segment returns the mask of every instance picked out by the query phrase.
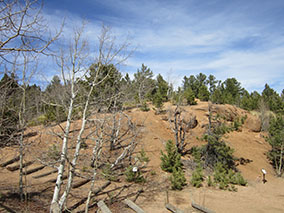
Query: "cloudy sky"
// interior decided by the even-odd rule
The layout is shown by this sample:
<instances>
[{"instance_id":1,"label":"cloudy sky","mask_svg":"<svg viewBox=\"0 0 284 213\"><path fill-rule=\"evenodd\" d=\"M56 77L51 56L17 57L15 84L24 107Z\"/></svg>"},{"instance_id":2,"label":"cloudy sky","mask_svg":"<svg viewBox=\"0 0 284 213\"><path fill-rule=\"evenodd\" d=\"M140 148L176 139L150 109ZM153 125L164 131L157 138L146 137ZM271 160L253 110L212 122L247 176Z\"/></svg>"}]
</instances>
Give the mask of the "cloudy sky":
<instances>
[{"instance_id":1,"label":"cloudy sky","mask_svg":"<svg viewBox=\"0 0 284 213\"><path fill-rule=\"evenodd\" d=\"M135 52L127 62L127 66L121 68L123 72L135 73L142 63L150 67L155 74L159 73L177 85L181 83L183 76L195 75L201 72L207 75L212 74L218 79L223 80L230 77L234 77L241 82L243 87L251 91L255 90L262 92L265 82L280 93L284 87L284 0L173 0L59 0L47 0L44 6L44 12L51 21L52 26L58 25L64 16L66 17L65 34L68 37L71 28L86 18L89 22L87 29L90 41L96 40L102 22L112 28L113 32L119 38L129 36Z\"/></svg>"}]
</instances>

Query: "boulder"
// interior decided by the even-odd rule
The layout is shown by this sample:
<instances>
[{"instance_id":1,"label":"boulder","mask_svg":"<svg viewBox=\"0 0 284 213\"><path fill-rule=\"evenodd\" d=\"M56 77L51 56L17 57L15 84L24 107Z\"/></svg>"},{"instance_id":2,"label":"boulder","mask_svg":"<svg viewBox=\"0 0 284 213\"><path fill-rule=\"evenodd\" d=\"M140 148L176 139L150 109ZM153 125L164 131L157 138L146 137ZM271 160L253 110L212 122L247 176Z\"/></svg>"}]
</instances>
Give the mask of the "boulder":
<instances>
[{"instance_id":1,"label":"boulder","mask_svg":"<svg viewBox=\"0 0 284 213\"><path fill-rule=\"evenodd\" d=\"M255 116L249 115L247 119L245 120L244 127L248 129L253 132L259 132L261 131L261 127L262 127L260 118L259 118Z\"/></svg>"}]
</instances>

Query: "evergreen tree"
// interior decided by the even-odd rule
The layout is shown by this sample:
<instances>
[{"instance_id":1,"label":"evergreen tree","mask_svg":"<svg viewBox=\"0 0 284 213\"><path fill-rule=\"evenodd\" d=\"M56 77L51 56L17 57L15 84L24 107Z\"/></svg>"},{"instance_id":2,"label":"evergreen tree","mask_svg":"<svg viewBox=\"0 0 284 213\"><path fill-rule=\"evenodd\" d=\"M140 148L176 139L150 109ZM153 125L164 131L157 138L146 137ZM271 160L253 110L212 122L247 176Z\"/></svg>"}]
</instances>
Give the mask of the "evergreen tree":
<instances>
[{"instance_id":1,"label":"evergreen tree","mask_svg":"<svg viewBox=\"0 0 284 213\"><path fill-rule=\"evenodd\" d=\"M190 105L195 105L198 103L195 101L195 97L194 93L190 87L185 90L183 95L185 99L187 104Z\"/></svg>"},{"instance_id":2,"label":"evergreen tree","mask_svg":"<svg viewBox=\"0 0 284 213\"><path fill-rule=\"evenodd\" d=\"M203 84L199 89L198 98L202 101L208 101L209 99L210 94L206 86L206 85Z\"/></svg>"},{"instance_id":3,"label":"evergreen tree","mask_svg":"<svg viewBox=\"0 0 284 213\"><path fill-rule=\"evenodd\" d=\"M213 94L217 86L216 84L218 83L218 82L215 77L214 75L209 75L207 80L206 83L209 87L209 91L211 95Z\"/></svg>"},{"instance_id":4,"label":"evergreen tree","mask_svg":"<svg viewBox=\"0 0 284 213\"><path fill-rule=\"evenodd\" d=\"M280 176L283 174L284 168L284 120L282 115L277 115L275 119L274 117L270 122L269 131L269 136L267 139L272 148L268 153L268 156L276 170L277 175Z\"/></svg>"},{"instance_id":5,"label":"evergreen tree","mask_svg":"<svg viewBox=\"0 0 284 213\"><path fill-rule=\"evenodd\" d=\"M172 140L168 140L167 144L166 145L166 153L163 153L161 150L161 166L162 170L166 171L167 172L173 172L175 168L177 171L180 167L181 169L181 155L178 153L177 148L173 142Z\"/></svg>"},{"instance_id":6,"label":"evergreen tree","mask_svg":"<svg viewBox=\"0 0 284 213\"><path fill-rule=\"evenodd\" d=\"M141 104L148 98L146 97L151 98L151 94L153 94L153 90L155 89L155 81L151 78L153 78L153 72L148 67L143 64L142 65L141 69L139 69L138 68L137 73L134 74L134 80L133 85L134 83L134 88L137 94L137 99L140 104Z\"/></svg>"},{"instance_id":7,"label":"evergreen tree","mask_svg":"<svg viewBox=\"0 0 284 213\"><path fill-rule=\"evenodd\" d=\"M101 108L102 107L106 107L108 111L109 109L110 111L113 106L117 107L121 107L122 104L121 99L123 94L120 92L121 86L122 75L121 74L118 70L113 64L103 65L99 63L95 64L93 64L90 68L90 76L86 78L87 83L87 87L91 87L90 82L96 81L97 85L93 91L92 95L92 99L94 103L96 103L97 107Z\"/></svg>"},{"instance_id":8,"label":"evergreen tree","mask_svg":"<svg viewBox=\"0 0 284 213\"><path fill-rule=\"evenodd\" d=\"M168 93L167 95L169 87L168 83L163 79L163 77L159 74L158 74L156 82L156 93L157 93L161 96L163 101L167 101L168 99Z\"/></svg>"},{"instance_id":9,"label":"evergreen tree","mask_svg":"<svg viewBox=\"0 0 284 213\"><path fill-rule=\"evenodd\" d=\"M271 88L270 87L268 84L265 84L265 87L262 93L262 97L263 97L265 102L268 103L269 107L270 110L277 113L278 112L283 112L284 106L283 102L281 98L276 91Z\"/></svg>"},{"instance_id":10,"label":"evergreen tree","mask_svg":"<svg viewBox=\"0 0 284 213\"><path fill-rule=\"evenodd\" d=\"M0 99L1 97L0 106L0 146L4 146L9 145L14 142L13 139L13 135L18 132L18 128L17 127L19 123L18 114L20 109L19 107L21 99L21 91L15 76L14 74L9 75L5 73L0 82Z\"/></svg>"}]
</instances>

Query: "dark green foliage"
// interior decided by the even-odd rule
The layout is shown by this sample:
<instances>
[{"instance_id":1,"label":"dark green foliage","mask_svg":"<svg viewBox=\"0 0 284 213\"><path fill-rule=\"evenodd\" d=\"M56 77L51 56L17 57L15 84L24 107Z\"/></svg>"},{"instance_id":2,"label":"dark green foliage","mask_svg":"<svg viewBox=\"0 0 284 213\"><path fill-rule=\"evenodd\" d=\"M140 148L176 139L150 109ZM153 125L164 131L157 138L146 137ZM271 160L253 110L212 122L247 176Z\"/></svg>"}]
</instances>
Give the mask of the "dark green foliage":
<instances>
[{"instance_id":1,"label":"dark green foliage","mask_svg":"<svg viewBox=\"0 0 284 213\"><path fill-rule=\"evenodd\" d=\"M183 188L186 184L186 178L184 177L184 173L182 169L183 168L177 167L179 168L175 168L174 167L173 172L170 178L171 184L172 189L175 190L182 190Z\"/></svg>"},{"instance_id":2,"label":"dark green foliage","mask_svg":"<svg viewBox=\"0 0 284 213\"><path fill-rule=\"evenodd\" d=\"M241 99L240 107L246 110L256 110L258 108L258 104L260 100L261 96L258 92L255 91L250 94L245 90L244 89L244 93Z\"/></svg>"},{"instance_id":3,"label":"dark green foliage","mask_svg":"<svg viewBox=\"0 0 284 213\"><path fill-rule=\"evenodd\" d=\"M19 130L17 127L19 123L19 117L18 112L19 114L21 100L22 92L20 88L16 79L15 75L11 74L10 77L8 74L4 74L4 75L0 82L0 137L0 146L12 145L15 141L13 135L15 135Z\"/></svg>"},{"instance_id":4,"label":"dark green foliage","mask_svg":"<svg viewBox=\"0 0 284 213\"><path fill-rule=\"evenodd\" d=\"M166 154L164 154L161 150L161 167L164 171L172 173L170 180L172 185L172 189L177 190L181 190L186 184L186 180L184 176L184 172L182 168L181 157L181 156L178 152L176 147L173 142L174 141L168 140L167 144L166 145Z\"/></svg>"},{"instance_id":5,"label":"dark green foliage","mask_svg":"<svg viewBox=\"0 0 284 213\"><path fill-rule=\"evenodd\" d=\"M146 182L146 180L141 173L141 172L138 168L138 171L134 172L133 169L134 167L133 166L129 166L126 170L124 174L125 174L126 178L127 181L129 182L142 183Z\"/></svg>"},{"instance_id":6,"label":"dark green foliage","mask_svg":"<svg viewBox=\"0 0 284 213\"><path fill-rule=\"evenodd\" d=\"M276 170L277 175L280 176L283 174L284 168L284 120L282 115L277 115L275 119L274 117L270 122L269 131L269 136L267 139L272 148L268 153L268 157Z\"/></svg>"},{"instance_id":7,"label":"dark green foliage","mask_svg":"<svg viewBox=\"0 0 284 213\"><path fill-rule=\"evenodd\" d=\"M203 84L199 89L198 95L197 97L202 101L208 101L209 99L210 94L207 87Z\"/></svg>"},{"instance_id":8,"label":"dark green foliage","mask_svg":"<svg viewBox=\"0 0 284 213\"><path fill-rule=\"evenodd\" d=\"M203 180L202 174L200 170L202 169L201 164L205 168L213 169L214 184L209 176L208 185L210 186L217 185L221 189L227 189L233 191L237 191L233 184L242 185L246 185L247 183L244 179L239 172L237 172L233 155L233 149L227 146L225 142L221 140L221 136L216 133L219 132L223 133L228 127L224 125L220 125L217 129L213 127L213 132L202 137L207 141L207 144L199 148L198 147L194 147L189 151L194 158L194 162L198 164L196 171L194 171L192 178L192 184L195 186L200 187ZM235 127L230 127L230 129L235 128L239 128L239 122L241 125L242 119L236 119Z\"/></svg>"},{"instance_id":9,"label":"dark green foliage","mask_svg":"<svg viewBox=\"0 0 284 213\"><path fill-rule=\"evenodd\" d=\"M221 163L217 163L214 168L214 172L213 174L214 180L214 184L218 185L220 189L226 190L226 189L235 191L236 189L231 185L237 185L246 186L247 184L247 182L242 176L239 172L235 172L234 170L230 169L226 169Z\"/></svg>"},{"instance_id":10,"label":"dark green foliage","mask_svg":"<svg viewBox=\"0 0 284 213\"><path fill-rule=\"evenodd\" d=\"M143 103L143 102L148 100L152 100L155 88L155 81L153 78L153 73L150 68L149 68L143 64L142 64L141 68L137 70L137 71L134 75L133 87L135 92L136 92L137 96L138 103Z\"/></svg>"},{"instance_id":11,"label":"dark green foliage","mask_svg":"<svg viewBox=\"0 0 284 213\"><path fill-rule=\"evenodd\" d=\"M202 164L198 164L198 165L194 171L193 173L190 181L193 186L198 188L202 186L202 183L204 179L203 170L202 166L200 165Z\"/></svg>"},{"instance_id":12,"label":"dark green foliage","mask_svg":"<svg viewBox=\"0 0 284 213\"><path fill-rule=\"evenodd\" d=\"M97 64L93 64L90 68L90 76L86 78L86 82L84 82L84 84L88 92L88 87L90 87L92 82L94 82L97 84L94 89L92 93L92 97L96 103L97 108L106 107L108 111L113 107L122 107L121 99L123 94L121 92L121 86L122 76L120 72L118 70L113 64L105 65L98 63Z\"/></svg>"},{"instance_id":13,"label":"dark green foliage","mask_svg":"<svg viewBox=\"0 0 284 213\"><path fill-rule=\"evenodd\" d=\"M223 135L232 131L232 128L224 123L219 123L221 124L216 125L214 129L213 128L213 133L217 135Z\"/></svg>"},{"instance_id":14,"label":"dark green foliage","mask_svg":"<svg viewBox=\"0 0 284 213\"><path fill-rule=\"evenodd\" d=\"M164 80L162 76L159 73L158 77L157 75L156 86L154 90L153 91L153 96L152 100L155 107L159 109L162 109L163 103L164 102L168 101L168 93L169 87L168 83Z\"/></svg>"},{"instance_id":15,"label":"dark green foliage","mask_svg":"<svg viewBox=\"0 0 284 213\"><path fill-rule=\"evenodd\" d=\"M217 86L216 84L220 81L216 80L215 76L211 75L209 75L207 81L206 79L207 86L208 84L210 94L213 94Z\"/></svg>"},{"instance_id":16,"label":"dark green foliage","mask_svg":"<svg viewBox=\"0 0 284 213\"><path fill-rule=\"evenodd\" d=\"M194 93L191 88L187 88L184 92L183 96L186 101L187 104L190 105L195 105L198 103L195 101L195 97Z\"/></svg>"},{"instance_id":17,"label":"dark green foliage","mask_svg":"<svg viewBox=\"0 0 284 213\"><path fill-rule=\"evenodd\" d=\"M215 89L211 96L211 100L213 103L220 104L224 104L226 103L223 96L222 92L221 87L219 87Z\"/></svg>"},{"instance_id":18,"label":"dark green foliage","mask_svg":"<svg viewBox=\"0 0 284 213\"><path fill-rule=\"evenodd\" d=\"M168 84L163 78L160 74L158 74L156 82L156 93L158 93L161 97L163 102L167 101L168 99L168 94L169 86Z\"/></svg>"},{"instance_id":19,"label":"dark green foliage","mask_svg":"<svg viewBox=\"0 0 284 213\"><path fill-rule=\"evenodd\" d=\"M156 93L153 98L153 103L156 108L161 109L163 105L163 99L161 94L160 93Z\"/></svg>"},{"instance_id":20,"label":"dark green foliage","mask_svg":"<svg viewBox=\"0 0 284 213\"><path fill-rule=\"evenodd\" d=\"M67 116L65 109L61 106L57 106L47 105L45 107L45 112L44 116L45 116L47 122L46 123L54 122L58 123L62 122L66 120Z\"/></svg>"},{"instance_id":21,"label":"dark green foliage","mask_svg":"<svg viewBox=\"0 0 284 213\"><path fill-rule=\"evenodd\" d=\"M264 102L268 104L270 110L277 113L283 113L284 111L284 103L283 101L277 92L271 88L270 88L268 84L265 84L265 87L262 93L262 96L264 100Z\"/></svg>"},{"instance_id":22,"label":"dark green foliage","mask_svg":"<svg viewBox=\"0 0 284 213\"><path fill-rule=\"evenodd\" d=\"M226 145L224 141L221 140L219 136L213 135L208 135L207 140L208 143L204 146L203 151L203 156L205 157L205 161L204 163L206 167L214 168L214 167L218 162L222 164L225 168L230 169L235 169L235 166L233 154L233 149Z\"/></svg>"},{"instance_id":23,"label":"dark green foliage","mask_svg":"<svg viewBox=\"0 0 284 213\"><path fill-rule=\"evenodd\" d=\"M181 156L177 151L177 149L175 145L172 140L168 140L167 144L166 145L166 154L164 154L161 150L161 161L162 159L161 166L162 170L166 171L167 172L173 172L174 169L179 170L177 169L182 167L181 160Z\"/></svg>"}]
</instances>

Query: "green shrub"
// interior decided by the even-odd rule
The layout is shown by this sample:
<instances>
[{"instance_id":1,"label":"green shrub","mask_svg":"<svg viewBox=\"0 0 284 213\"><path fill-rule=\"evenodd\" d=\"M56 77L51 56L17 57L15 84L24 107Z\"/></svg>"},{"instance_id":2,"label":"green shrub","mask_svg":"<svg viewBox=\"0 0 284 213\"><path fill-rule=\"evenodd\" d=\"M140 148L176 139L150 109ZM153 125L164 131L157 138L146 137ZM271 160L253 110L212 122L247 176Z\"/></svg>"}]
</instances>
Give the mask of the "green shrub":
<instances>
[{"instance_id":1,"label":"green shrub","mask_svg":"<svg viewBox=\"0 0 284 213\"><path fill-rule=\"evenodd\" d=\"M144 162L148 163L150 160L148 156L146 154L145 149L144 151L143 147L139 153L138 159L140 162Z\"/></svg>"},{"instance_id":2,"label":"green shrub","mask_svg":"<svg viewBox=\"0 0 284 213\"><path fill-rule=\"evenodd\" d=\"M218 125L214 128L213 133L217 135L223 135L232 131L232 128L226 125L225 123L222 123Z\"/></svg>"},{"instance_id":3,"label":"green shrub","mask_svg":"<svg viewBox=\"0 0 284 213\"><path fill-rule=\"evenodd\" d=\"M124 174L125 174L126 178L127 181L130 182L141 183L146 182L146 180L142 175L140 170L138 168L138 171L134 172L133 169L134 167L133 166L129 166L126 170Z\"/></svg>"},{"instance_id":4,"label":"green shrub","mask_svg":"<svg viewBox=\"0 0 284 213\"><path fill-rule=\"evenodd\" d=\"M177 151L177 149L172 140L168 140L167 144L166 145L166 154L164 154L161 150L161 169L167 172L173 172L174 168L181 168L182 164L181 163L181 156Z\"/></svg>"},{"instance_id":5,"label":"green shrub","mask_svg":"<svg viewBox=\"0 0 284 213\"><path fill-rule=\"evenodd\" d=\"M103 168L102 170L102 174L106 180L113 181L117 181L118 179L118 178L113 172L111 168L111 165L110 164L106 164Z\"/></svg>"},{"instance_id":6,"label":"green shrub","mask_svg":"<svg viewBox=\"0 0 284 213\"><path fill-rule=\"evenodd\" d=\"M147 104L146 102L142 102L144 103L140 106L140 110L144 112L146 112L150 110L150 109Z\"/></svg>"},{"instance_id":7,"label":"green shrub","mask_svg":"<svg viewBox=\"0 0 284 213\"><path fill-rule=\"evenodd\" d=\"M173 172L170 178L171 184L172 189L175 190L182 190L183 188L186 184L186 178L184 177L184 173L182 169L183 168L173 168Z\"/></svg>"},{"instance_id":8,"label":"green shrub","mask_svg":"<svg viewBox=\"0 0 284 213\"><path fill-rule=\"evenodd\" d=\"M198 188L202 186L202 183L204 179L203 170L202 165L201 167L200 163L194 171L191 178L191 183L193 186Z\"/></svg>"},{"instance_id":9,"label":"green shrub","mask_svg":"<svg viewBox=\"0 0 284 213\"><path fill-rule=\"evenodd\" d=\"M248 185L247 184L247 182L243 177L240 172L236 172L234 175L234 183L233 184L244 186Z\"/></svg>"},{"instance_id":10,"label":"green shrub","mask_svg":"<svg viewBox=\"0 0 284 213\"><path fill-rule=\"evenodd\" d=\"M46 115L42 114L44 115L37 116L39 117L33 119L30 121L29 121L28 125L30 126L45 125L48 123L48 117L47 119Z\"/></svg>"},{"instance_id":11,"label":"green shrub","mask_svg":"<svg viewBox=\"0 0 284 213\"><path fill-rule=\"evenodd\" d=\"M218 185L220 189L226 190L227 189L231 191L236 191L236 188L232 185L239 185L246 186L247 184L247 182L242 176L239 172L235 172L234 170L230 169L226 169L221 163L217 163L217 164L214 169L214 183Z\"/></svg>"},{"instance_id":12,"label":"green shrub","mask_svg":"<svg viewBox=\"0 0 284 213\"><path fill-rule=\"evenodd\" d=\"M201 163L202 152L202 148L196 147L198 146L193 146L190 150L190 154L193 156L194 162L198 164Z\"/></svg>"},{"instance_id":13,"label":"green shrub","mask_svg":"<svg viewBox=\"0 0 284 213\"><path fill-rule=\"evenodd\" d=\"M49 146L47 153L48 158L52 160L57 161L60 159L61 153L57 145L53 144L52 146Z\"/></svg>"}]
</instances>

